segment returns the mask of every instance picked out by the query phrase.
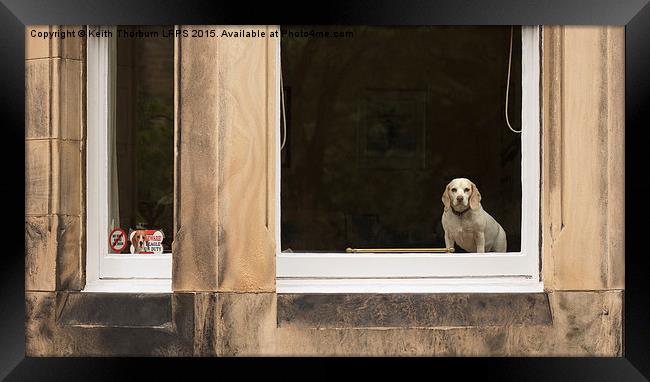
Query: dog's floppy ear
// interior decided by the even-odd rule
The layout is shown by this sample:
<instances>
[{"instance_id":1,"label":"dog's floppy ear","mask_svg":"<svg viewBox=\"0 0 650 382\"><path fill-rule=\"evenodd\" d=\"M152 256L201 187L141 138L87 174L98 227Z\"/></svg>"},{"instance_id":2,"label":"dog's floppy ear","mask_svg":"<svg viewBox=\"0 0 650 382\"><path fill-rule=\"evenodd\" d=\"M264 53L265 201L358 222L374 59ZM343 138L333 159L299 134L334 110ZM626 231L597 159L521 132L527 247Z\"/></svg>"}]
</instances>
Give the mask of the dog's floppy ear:
<instances>
[{"instance_id":1,"label":"dog's floppy ear","mask_svg":"<svg viewBox=\"0 0 650 382\"><path fill-rule=\"evenodd\" d=\"M451 200L448 193L449 189L451 182L446 185L442 196L442 200L444 207L444 211L447 211L450 206Z\"/></svg>"},{"instance_id":2,"label":"dog's floppy ear","mask_svg":"<svg viewBox=\"0 0 650 382\"><path fill-rule=\"evenodd\" d=\"M471 185L472 189L472 193L469 200L469 204L471 209L476 209L479 207L481 199L481 195L476 185L472 182Z\"/></svg>"}]
</instances>

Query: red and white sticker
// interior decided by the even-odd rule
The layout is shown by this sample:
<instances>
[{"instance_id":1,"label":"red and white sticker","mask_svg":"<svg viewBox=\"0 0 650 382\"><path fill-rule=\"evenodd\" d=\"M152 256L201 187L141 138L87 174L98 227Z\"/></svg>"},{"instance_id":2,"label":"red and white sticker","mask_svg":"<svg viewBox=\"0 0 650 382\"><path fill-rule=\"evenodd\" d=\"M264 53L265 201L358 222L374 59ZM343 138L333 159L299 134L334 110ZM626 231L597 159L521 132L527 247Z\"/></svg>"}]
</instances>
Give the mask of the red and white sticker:
<instances>
[{"instance_id":1,"label":"red and white sticker","mask_svg":"<svg viewBox=\"0 0 650 382\"><path fill-rule=\"evenodd\" d=\"M125 231L119 228L114 228L109 235L109 245L112 250L116 253L120 253L126 248L127 244L127 236Z\"/></svg>"},{"instance_id":2,"label":"red and white sticker","mask_svg":"<svg viewBox=\"0 0 650 382\"><path fill-rule=\"evenodd\" d=\"M132 254L163 254L163 249L162 242L164 238L162 231L158 230L135 230L130 232L129 239L131 243L130 250Z\"/></svg>"}]
</instances>

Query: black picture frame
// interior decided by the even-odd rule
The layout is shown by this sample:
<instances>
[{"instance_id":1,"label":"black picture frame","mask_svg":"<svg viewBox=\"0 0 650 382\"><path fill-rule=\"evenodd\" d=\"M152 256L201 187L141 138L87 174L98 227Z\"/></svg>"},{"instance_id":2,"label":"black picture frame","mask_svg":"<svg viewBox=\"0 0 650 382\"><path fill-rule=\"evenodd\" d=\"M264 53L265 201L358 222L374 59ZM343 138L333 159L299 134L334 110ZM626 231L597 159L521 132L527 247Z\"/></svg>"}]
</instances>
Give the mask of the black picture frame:
<instances>
[{"instance_id":1,"label":"black picture frame","mask_svg":"<svg viewBox=\"0 0 650 382\"><path fill-rule=\"evenodd\" d=\"M428 371L440 376L446 371L461 379L473 372L490 380L582 381L645 380L650 376L650 310L648 264L645 242L649 204L640 202L640 196L650 191L648 176L632 176L646 173L647 141L643 135L650 123L650 72L646 69L650 58L650 7L645 0L621 2L598 0L560 0L539 2L531 0L408 2L383 0L353 4L343 1L323 2L289 10L275 2L267 2L254 6L249 2L216 3L205 1L190 2L169 0L122 1L70 0L47 2L32 0L4 0L0 7L0 47L3 54L1 96L4 138L14 150L5 149L5 179L10 180L3 188L6 225L0 295L3 307L0 313L0 350L0 376L9 380L114 380L115 376L137 377L169 372L177 367L179 359L148 360L25 358L24 317L24 209L20 207L24 196L24 168L19 164L24 162L24 59L25 25L34 24L369 24L377 25L471 24L539 24L546 25L569 24L605 24L626 25L626 138L626 216L626 274L624 330L624 358L435 359L397 360L402 367L425 366ZM328 362L308 360L312 375L338 377L342 371ZM368 377L373 371L387 373L387 361L372 362L357 359L353 367ZM267 358L265 373L286 373L301 362L288 360L273 368ZM209 375L219 375L223 370L206 364Z\"/></svg>"}]
</instances>

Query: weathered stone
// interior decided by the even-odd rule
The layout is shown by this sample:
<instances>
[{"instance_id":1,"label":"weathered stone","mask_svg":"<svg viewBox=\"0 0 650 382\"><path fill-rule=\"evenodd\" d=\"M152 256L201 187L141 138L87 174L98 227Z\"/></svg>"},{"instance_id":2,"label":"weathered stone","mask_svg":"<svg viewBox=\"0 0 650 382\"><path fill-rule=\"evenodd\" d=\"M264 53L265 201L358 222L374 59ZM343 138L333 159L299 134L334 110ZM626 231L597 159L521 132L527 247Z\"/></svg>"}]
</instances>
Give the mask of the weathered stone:
<instances>
[{"instance_id":1,"label":"weathered stone","mask_svg":"<svg viewBox=\"0 0 650 382\"><path fill-rule=\"evenodd\" d=\"M47 215L50 211L51 206L50 203L52 196L52 187L51 146L49 140L30 140L25 142L25 215Z\"/></svg>"},{"instance_id":2,"label":"weathered stone","mask_svg":"<svg viewBox=\"0 0 650 382\"><path fill-rule=\"evenodd\" d=\"M85 252L83 247L82 230L82 220L79 216L59 215L57 218L56 243L56 271L57 285L56 290L80 290L84 288L85 284L85 262L83 258Z\"/></svg>"},{"instance_id":3,"label":"weathered stone","mask_svg":"<svg viewBox=\"0 0 650 382\"><path fill-rule=\"evenodd\" d=\"M52 182L52 199L53 213L68 215L80 216L83 204L82 197L82 174L83 156L81 142L77 141L59 140L52 140L53 179Z\"/></svg>"},{"instance_id":4,"label":"weathered stone","mask_svg":"<svg viewBox=\"0 0 650 382\"><path fill-rule=\"evenodd\" d=\"M26 216L25 221L25 290L55 291L56 287L56 266L57 244L57 235L58 221L56 217L52 216Z\"/></svg>"},{"instance_id":5,"label":"weathered stone","mask_svg":"<svg viewBox=\"0 0 650 382\"><path fill-rule=\"evenodd\" d=\"M195 293L194 318L194 355L199 356L217 356L217 338L218 338L216 326L217 305L218 293Z\"/></svg>"},{"instance_id":6,"label":"weathered stone","mask_svg":"<svg viewBox=\"0 0 650 382\"><path fill-rule=\"evenodd\" d=\"M59 325L87 327L146 327L171 328L172 324L171 294L148 294L90 293L60 293L58 302L60 313L57 321Z\"/></svg>"},{"instance_id":7,"label":"weathered stone","mask_svg":"<svg viewBox=\"0 0 650 382\"><path fill-rule=\"evenodd\" d=\"M217 316L219 351L220 355L325 355L415 356L419 355L454 356L622 356L622 291L603 292L558 292L549 294L552 316L552 324L534 325L478 325L467 327L391 328L310 329L291 327L277 327L276 314L276 295L272 293L247 294L237 293L219 293ZM514 315L519 313L508 311Z\"/></svg>"},{"instance_id":8,"label":"weathered stone","mask_svg":"<svg viewBox=\"0 0 650 382\"><path fill-rule=\"evenodd\" d=\"M177 203L179 210L174 247L173 289L179 291L271 291L275 289L274 251L275 177L274 151L269 149L275 143L275 112L268 113L275 103L275 64L272 59L276 48L274 40L203 39L179 38L178 84L180 97L178 108L179 135L177 176L178 182Z\"/></svg>"},{"instance_id":9,"label":"weathered stone","mask_svg":"<svg viewBox=\"0 0 650 382\"><path fill-rule=\"evenodd\" d=\"M68 326L67 321L74 312L71 306L66 313L66 299L65 294L50 292L26 292L26 355L31 356L188 356L193 355L193 336L191 331L193 320L193 294L167 296L167 305L171 298L172 312L172 324L160 327L156 326L124 326L125 320L112 313L111 317L120 321L113 325L105 318L101 318L102 326L73 324ZM129 294L119 296L125 304L134 297ZM81 312L80 317L94 323L92 313L88 312L85 318ZM60 311L65 311L62 322L56 319ZM79 301L73 303L77 308L85 306ZM84 309L91 310L93 305L86 305ZM144 324L143 317L138 317L139 323ZM146 299L150 296L144 295L140 299ZM107 298L103 294L98 299Z\"/></svg>"},{"instance_id":10,"label":"weathered stone","mask_svg":"<svg viewBox=\"0 0 650 382\"><path fill-rule=\"evenodd\" d=\"M314 328L364 328L369 327L402 328L435 327L489 326L524 325L551 325L551 313L547 296L543 293L531 294L500 294L466 293L464 294L280 294L277 297L279 327Z\"/></svg>"},{"instance_id":11,"label":"weathered stone","mask_svg":"<svg viewBox=\"0 0 650 382\"><path fill-rule=\"evenodd\" d=\"M175 205L178 211L175 215L175 231L173 247L174 258L172 275L174 291L216 291L218 284L218 254L220 250L218 217L220 212L217 201L218 194L219 160L220 149L218 143L219 117L217 113L217 106L221 99L218 90L218 68L220 64L220 58L217 54L217 39L197 39L188 37L178 39L177 87L181 96L176 107L177 121L176 163L175 174L177 185L175 192Z\"/></svg>"},{"instance_id":12,"label":"weathered stone","mask_svg":"<svg viewBox=\"0 0 650 382\"><path fill-rule=\"evenodd\" d=\"M82 263L81 218L72 216L50 215L46 216L26 216L25 221L25 290L32 291L77 290L82 289L84 284L84 271Z\"/></svg>"},{"instance_id":13,"label":"weathered stone","mask_svg":"<svg viewBox=\"0 0 650 382\"><path fill-rule=\"evenodd\" d=\"M52 136L51 125L51 95L52 87L51 78L52 62L48 59L39 59L25 61L25 137L28 139L38 139L49 138Z\"/></svg>"},{"instance_id":14,"label":"weathered stone","mask_svg":"<svg viewBox=\"0 0 650 382\"><path fill-rule=\"evenodd\" d=\"M215 105L218 111L219 159L218 225L219 229L219 291L275 291L275 247L274 226L275 184L275 114L268 115L268 107L275 104L275 72L268 69L275 68L275 39L219 39L218 52L219 56L217 89L219 100ZM223 29L238 31L241 27L227 27ZM267 27L267 36L271 29L276 27Z\"/></svg>"},{"instance_id":15,"label":"weathered stone","mask_svg":"<svg viewBox=\"0 0 650 382\"><path fill-rule=\"evenodd\" d=\"M78 140L82 139L82 135L84 103L82 99L84 84L84 71L85 65L83 61L67 59L60 59L56 58L51 60L52 70L52 103L51 116L53 137L65 140Z\"/></svg>"},{"instance_id":16,"label":"weathered stone","mask_svg":"<svg viewBox=\"0 0 650 382\"><path fill-rule=\"evenodd\" d=\"M624 80L624 28L599 26L563 26L545 28L543 80L543 112L544 118L542 176L542 198L543 270L545 286L548 290L595 290L624 288L624 215L622 206L624 190L624 149L623 140L624 118L623 92Z\"/></svg>"},{"instance_id":17,"label":"weathered stone","mask_svg":"<svg viewBox=\"0 0 650 382\"><path fill-rule=\"evenodd\" d=\"M50 57L50 40L46 38L38 37L37 34L51 31L51 26L47 25L29 25L25 27L25 56L26 60L44 58Z\"/></svg>"},{"instance_id":18,"label":"weathered stone","mask_svg":"<svg viewBox=\"0 0 650 382\"><path fill-rule=\"evenodd\" d=\"M55 58L45 58L26 61L25 81L26 95L26 139L35 139L57 138L65 140L81 140L82 136L84 107L82 98L84 85L84 65L83 61Z\"/></svg>"},{"instance_id":19,"label":"weathered stone","mask_svg":"<svg viewBox=\"0 0 650 382\"><path fill-rule=\"evenodd\" d=\"M85 56L85 47L86 39L79 36L79 30L85 29L87 26L79 25L51 25L53 31L61 31L74 32L74 36L67 36L63 39L52 39L52 57L57 57L75 60L82 60Z\"/></svg>"},{"instance_id":20,"label":"weathered stone","mask_svg":"<svg viewBox=\"0 0 650 382\"><path fill-rule=\"evenodd\" d=\"M26 42L25 57L28 61L29 59L52 58L60 58L76 60L83 60L85 56L85 38L79 36L79 30L85 29L85 26L79 25L29 25L25 27L25 38ZM48 38L44 33L62 32L66 32L64 38L56 37ZM37 35L41 33L40 37Z\"/></svg>"}]
</instances>

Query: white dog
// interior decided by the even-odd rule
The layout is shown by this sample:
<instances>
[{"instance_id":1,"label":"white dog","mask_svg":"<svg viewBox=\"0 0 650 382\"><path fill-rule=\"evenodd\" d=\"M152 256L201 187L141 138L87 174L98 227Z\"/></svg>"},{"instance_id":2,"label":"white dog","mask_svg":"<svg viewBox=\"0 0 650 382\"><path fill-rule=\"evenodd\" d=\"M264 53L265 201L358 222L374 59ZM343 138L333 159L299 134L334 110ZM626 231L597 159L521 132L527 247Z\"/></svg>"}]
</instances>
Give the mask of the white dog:
<instances>
[{"instance_id":1,"label":"white dog","mask_svg":"<svg viewBox=\"0 0 650 382\"><path fill-rule=\"evenodd\" d=\"M442 218L442 223L445 234L445 244L447 248L453 248L455 243L468 252L506 252L507 248L506 232L497 221L481 207L481 195L475 184L466 178L455 178L447 185L442 196L442 201L444 205L444 212Z\"/></svg>"}]
</instances>

